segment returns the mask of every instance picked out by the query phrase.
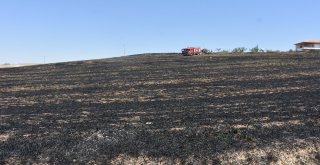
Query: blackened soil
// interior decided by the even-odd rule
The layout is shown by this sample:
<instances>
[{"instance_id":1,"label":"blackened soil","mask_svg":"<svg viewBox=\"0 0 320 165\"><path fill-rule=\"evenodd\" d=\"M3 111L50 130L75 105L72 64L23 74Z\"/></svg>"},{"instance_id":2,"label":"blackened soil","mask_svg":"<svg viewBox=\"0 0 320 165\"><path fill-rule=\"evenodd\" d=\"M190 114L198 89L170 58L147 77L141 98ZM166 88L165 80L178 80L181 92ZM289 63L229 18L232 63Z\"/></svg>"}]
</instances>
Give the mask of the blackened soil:
<instances>
[{"instance_id":1,"label":"blackened soil","mask_svg":"<svg viewBox=\"0 0 320 165\"><path fill-rule=\"evenodd\" d=\"M172 159L186 160L191 156L201 159L217 156L224 152L244 151L256 148L275 147L294 149L297 139L313 144L319 145L320 141L320 55L308 54L281 54L239 55L183 57L176 54L150 54L98 60L54 64L26 67L0 69L0 164L7 164L47 163L51 164L110 163L112 159L120 155L128 155L134 157L141 155L156 158L166 157Z\"/></svg>"}]
</instances>

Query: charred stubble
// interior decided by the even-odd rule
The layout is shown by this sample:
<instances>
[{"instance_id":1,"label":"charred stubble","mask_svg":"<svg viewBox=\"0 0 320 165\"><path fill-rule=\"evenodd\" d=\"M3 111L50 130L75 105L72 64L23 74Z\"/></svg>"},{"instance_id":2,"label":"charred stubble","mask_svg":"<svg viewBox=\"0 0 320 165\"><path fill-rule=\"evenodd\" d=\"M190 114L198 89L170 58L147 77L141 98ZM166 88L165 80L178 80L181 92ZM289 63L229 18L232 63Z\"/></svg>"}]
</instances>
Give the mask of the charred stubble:
<instances>
[{"instance_id":1,"label":"charred stubble","mask_svg":"<svg viewBox=\"0 0 320 165\"><path fill-rule=\"evenodd\" d=\"M232 163L277 162L289 158L282 155L287 152L293 155L292 162L319 163L320 131L320 94L320 56L311 54L275 54L243 55L182 57L176 54L146 54L136 56L25 67L0 69L0 164L47 163L51 164L106 163L120 164L135 161L142 163L152 162L181 163L213 163L227 164Z\"/></svg>"}]
</instances>

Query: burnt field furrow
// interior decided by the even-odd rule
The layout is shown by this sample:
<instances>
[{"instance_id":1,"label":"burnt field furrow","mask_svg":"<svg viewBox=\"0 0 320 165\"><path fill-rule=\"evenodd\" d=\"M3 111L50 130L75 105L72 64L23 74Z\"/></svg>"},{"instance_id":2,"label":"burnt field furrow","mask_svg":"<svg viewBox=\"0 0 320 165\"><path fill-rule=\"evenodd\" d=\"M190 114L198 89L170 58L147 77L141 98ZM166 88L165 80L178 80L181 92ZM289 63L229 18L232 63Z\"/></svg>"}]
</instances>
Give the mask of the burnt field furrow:
<instances>
[{"instance_id":1,"label":"burnt field furrow","mask_svg":"<svg viewBox=\"0 0 320 165\"><path fill-rule=\"evenodd\" d=\"M261 54L229 55L222 56L212 55L189 57L183 57L176 54L149 54L107 59L53 64L16 68L0 69L0 164L82 164L130 164L134 162L141 164L162 162L166 164L233 164L240 164L293 163L320 164L320 55L310 53L270 53Z\"/></svg>"}]
</instances>

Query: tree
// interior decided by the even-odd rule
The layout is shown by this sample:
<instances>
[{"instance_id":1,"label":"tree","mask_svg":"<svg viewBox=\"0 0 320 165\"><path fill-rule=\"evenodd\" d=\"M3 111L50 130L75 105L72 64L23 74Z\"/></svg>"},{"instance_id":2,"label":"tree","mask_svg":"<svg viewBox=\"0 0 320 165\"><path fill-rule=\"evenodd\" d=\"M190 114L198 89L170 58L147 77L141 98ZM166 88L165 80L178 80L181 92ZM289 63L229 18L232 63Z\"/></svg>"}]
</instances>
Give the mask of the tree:
<instances>
[{"instance_id":1,"label":"tree","mask_svg":"<svg viewBox=\"0 0 320 165\"><path fill-rule=\"evenodd\" d=\"M243 53L248 49L244 47L237 47L239 48L235 48L231 51L234 53Z\"/></svg>"},{"instance_id":2,"label":"tree","mask_svg":"<svg viewBox=\"0 0 320 165\"><path fill-rule=\"evenodd\" d=\"M264 50L260 48L259 47L258 45L250 49L250 52L254 53L263 52L264 52Z\"/></svg>"}]
</instances>

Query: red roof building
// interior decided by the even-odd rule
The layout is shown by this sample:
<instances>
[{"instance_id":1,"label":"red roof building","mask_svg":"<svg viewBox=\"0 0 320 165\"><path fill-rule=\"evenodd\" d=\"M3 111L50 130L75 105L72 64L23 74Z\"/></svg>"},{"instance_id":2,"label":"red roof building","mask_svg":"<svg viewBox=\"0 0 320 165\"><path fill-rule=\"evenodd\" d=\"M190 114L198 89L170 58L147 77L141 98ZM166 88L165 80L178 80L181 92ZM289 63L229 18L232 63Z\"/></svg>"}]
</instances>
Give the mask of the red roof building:
<instances>
[{"instance_id":1,"label":"red roof building","mask_svg":"<svg viewBox=\"0 0 320 165\"><path fill-rule=\"evenodd\" d=\"M320 52L320 40L306 40L302 42L300 42L295 44L296 48L296 51L300 51L313 50L319 50Z\"/></svg>"}]
</instances>

